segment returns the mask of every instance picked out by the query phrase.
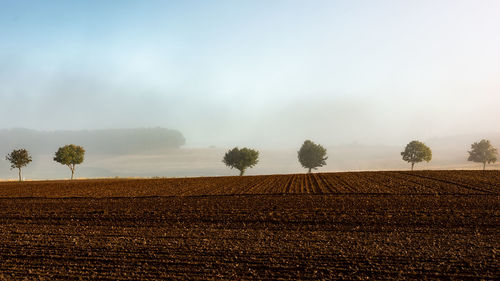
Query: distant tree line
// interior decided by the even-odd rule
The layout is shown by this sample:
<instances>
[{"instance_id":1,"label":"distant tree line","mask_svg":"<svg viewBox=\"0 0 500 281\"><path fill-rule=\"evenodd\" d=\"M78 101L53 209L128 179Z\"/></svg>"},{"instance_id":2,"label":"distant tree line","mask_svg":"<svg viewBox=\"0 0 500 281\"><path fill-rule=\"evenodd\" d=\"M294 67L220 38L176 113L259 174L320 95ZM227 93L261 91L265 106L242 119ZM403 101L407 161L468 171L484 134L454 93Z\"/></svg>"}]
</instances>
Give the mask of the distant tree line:
<instances>
[{"instance_id":1,"label":"distant tree line","mask_svg":"<svg viewBox=\"0 0 500 281\"><path fill-rule=\"evenodd\" d=\"M232 169L234 168L238 170L240 176L243 176L246 170L255 166L259 161L259 152L253 149L236 147L226 152L223 158L223 163ZM297 153L298 160L302 167L308 170L308 173L321 167L326 165L327 155L327 151L324 147L306 139ZM84 161L85 149L81 146L70 144L59 148L56 152L53 160L68 167L71 172L71 179L75 178L74 177L76 166ZM495 163L497 160L498 152L496 148L492 146L489 140L483 140L473 143L467 160L483 164L483 170L486 170L486 164ZM404 150L401 154L403 160L411 164L412 172L415 164L425 161L428 162L432 160L432 152L430 148L422 142L415 140L407 144ZM29 152L25 148L15 149L6 155L6 160L10 162L12 169L18 169L19 181L22 181L22 169L32 162L32 158Z\"/></svg>"},{"instance_id":2,"label":"distant tree line","mask_svg":"<svg viewBox=\"0 0 500 281\"><path fill-rule=\"evenodd\" d=\"M84 161L84 157L85 151L83 147L71 144L59 148L55 154L53 160L61 164L69 167L71 171L71 180L73 180L76 167L76 165L80 164ZM22 168L28 165L32 161L32 157L26 149L15 149L10 153L6 156L6 160L8 160L11 164L11 169L18 169L19 181L22 181Z\"/></svg>"},{"instance_id":3,"label":"distant tree line","mask_svg":"<svg viewBox=\"0 0 500 281\"><path fill-rule=\"evenodd\" d=\"M476 142L471 145L471 150L467 152L470 154L467 160L483 164L483 170L485 170L487 163L496 163L498 153L496 148L492 146L489 140L482 139L480 142ZM430 148L423 143L419 141L412 141L406 146L404 151L401 154L404 161L411 163L411 170L413 170L414 165L423 161L429 162L432 158L432 152Z\"/></svg>"},{"instance_id":4,"label":"distant tree line","mask_svg":"<svg viewBox=\"0 0 500 281\"><path fill-rule=\"evenodd\" d=\"M93 153L111 155L135 153L145 153L162 149L180 148L185 143L185 139L182 133L176 130L161 128L137 128L133 129L114 129L92 130L68 131L41 131L25 129L0 129L0 153L4 155L9 152L7 148L16 147L23 147L30 150L32 154L49 154L56 150L60 144L64 144L77 143Z\"/></svg>"},{"instance_id":5,"label":"distant tree line","mask_svg":"<svg viewBox=\"0 0 500 281\"><path fill-rule=\"evenodd\" d=\"M321 167L326 165L327 155L327 151L324 147L309 140L305 140L298 152L298 160L302 167L307 169L308 173ZM259 152L253 149L245 148L240 149L236 147L227 152L222 160L229 168L235 168L240 171L240 177L249 168L255 166L258 162ZM403 160L411 164L411 169L413 172L415 164L425 161L429 163L432 159L432 152L430 148L422 142L415 140L407 144L404 150L401 154ZM478 162L483 164L484 171L487 163L496 163L498 153L496 148L492 146L489 140L483 140L472 144L469 153L468 161Z\"/></svg>"}]
</instances>

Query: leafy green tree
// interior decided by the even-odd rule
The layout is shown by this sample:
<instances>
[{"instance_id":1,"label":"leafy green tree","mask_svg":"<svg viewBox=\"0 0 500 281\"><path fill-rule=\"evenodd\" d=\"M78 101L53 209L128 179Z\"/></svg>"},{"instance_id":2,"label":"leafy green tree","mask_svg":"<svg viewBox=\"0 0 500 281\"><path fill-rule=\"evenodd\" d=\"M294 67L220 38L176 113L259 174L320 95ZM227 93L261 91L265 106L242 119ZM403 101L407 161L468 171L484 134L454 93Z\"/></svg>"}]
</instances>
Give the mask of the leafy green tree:
<instances>
[{"instance_id":1,"label":"leafy green tree","mask_svg":"<svg viewBox=\"0 0 500 281\"><path fill-rule=\"evenodd\" d=\"M479 143L476 142L471 145L471 151L468 151L469 154L468 161L471 161L479 163L483 163L483 170L485 170L486 163L494 163L496 162L498 153L496 148L492 146L489 140L482 139Z\"/></svg>"},{"instance_id":2,"label":"leafy green tree","mask_svg":"<svg viewBox=\"0 0 500 281\"><path fill-rule=\"evenodd\" d=\"M308 169L308 173L311 173L311 170L326 165L326 161L328 158L326 155L327 150L324 147L309 140L306 140L298 152L298 159L300 163L303 167Z\"/></svg>"},{"instance_id":3,"label":"leafy green tree","mask_svg":"<svg viewBox=\"0 0 500 281\"><path fill-rule=\"evenodd\" d=\"M223 159L223 163L227 166L231 168L235 168L240 171L240 176L242 176L248 167L249 168L255 166L258 162L259 152L253 149L245 148L240 149L236 147L226 152L226 153Z\"/></svg>"},{"instance_id":4,"label":"leafy green tree","mask_svg":"<svg viewBox=\"0 0 500 281\"><path fill-rule=\"evenodd\" d=\"M411 168L412 172L415 164L424 161L428 162L431 161L432 157L432 152L430 148L423 143L419 141L414 140L409 143L405 148L405 149L402 153L401 151L402 159L407 162L411 163Z\"/></svg>"},{"instance_id":5,"label":"leafy green tree","mask_svg":"<svg viewBox=\"0 0 500 281\"><path fill-rule=\"evenodd\" d=\"M85 150L81 146L77 146L73 144L71 144L59 148L55 155L53 160L61 164L69 167L71 171L71 179L73 179L75 170L75 166L82 163L84 159Z\"/></svg>"},{"instance_id":6,"label":"leafy green tree","mask_svg":"<svg viewBox=\"0 0 500 281\"><path fill-rule=\"evenodd\" d=\"M19 171L18 173L19 175L19 181L22 181L22 168L26 166L32 161L32 157L26 149L21 149L17 150L14 150L9 154L6 156L6 160L8 160L11 164L11 169L16 169L16 167Z\"/></svg>"}]
</instances>

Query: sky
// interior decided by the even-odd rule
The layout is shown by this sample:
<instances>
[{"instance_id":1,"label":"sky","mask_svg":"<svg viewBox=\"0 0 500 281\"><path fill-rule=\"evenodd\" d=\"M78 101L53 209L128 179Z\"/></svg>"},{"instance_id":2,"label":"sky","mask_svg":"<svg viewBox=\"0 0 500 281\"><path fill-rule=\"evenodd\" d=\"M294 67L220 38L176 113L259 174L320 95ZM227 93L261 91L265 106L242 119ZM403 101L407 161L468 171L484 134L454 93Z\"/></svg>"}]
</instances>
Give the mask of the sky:
<instances>
[{"instance_id":1,"label":"sky","mask_svg":"<svg viewBox=\"0 0 500 281\"><path fill-rule=\"evenodd\" d=\"M0 128L25 128L41 130L67 130L154 127L165 127L181 131L190 147L219 146L294 147L309 139L327 145L350 143L400 145L415 139L426 139L465 134L485 135L499 132L500 109L500 1L423 0L419 1L298 1L293 0L203 1L92 1L36 1L0 0Z\"/></svg>"}]
</instances>

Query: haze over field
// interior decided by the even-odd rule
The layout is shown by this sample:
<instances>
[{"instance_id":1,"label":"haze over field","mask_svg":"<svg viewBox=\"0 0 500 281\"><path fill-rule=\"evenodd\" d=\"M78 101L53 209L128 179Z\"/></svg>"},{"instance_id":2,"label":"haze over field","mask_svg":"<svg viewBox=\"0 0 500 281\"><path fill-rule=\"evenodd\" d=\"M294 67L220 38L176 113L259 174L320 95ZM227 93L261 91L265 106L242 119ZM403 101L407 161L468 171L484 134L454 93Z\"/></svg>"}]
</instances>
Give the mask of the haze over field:
<instances>
[{"instance_id":1,"label":"haze over field","mask_svg":"<svg viewBox=\"0 0 500 281\"><path fill-rule=\"evenodd\" d=\"M292 0L258 1L7 1L0 8L0 39L0 128L26 128L40 131L136 128L167 128L180 131L186 143L179 149L158 146L157 153L132 151L111 156L91 149L77 176L167 176L237 174L221 164L223 152L233 146L248 146L261 150L261 162L247 174L303 171L297 161L296 152L305 138L327 146L330 157L324 170L394 169L407 167L398 154L410 140L419 139L430 145L434 152L433 162L415 168L468 168L476 165L466 162L466 152L473 141L488 137L496 147L500 147L500 51L500 2L495 0L475 1L306 1ZM52 151L36 153L25 174L29 178L64 177L67 173L64 167L52 161ZM15 177L5 161L0 161L0 178ZM1 151L17 148L10 144Z\"/></svg>"},{"instance_id":2,"label":"haze over field","mask_svg":"<svg viewBox=\"0 0 500 281\"><path fill-rule=\"evenodd\" d=\"M26 179L44 179L67 178L71 175L69 169L53 161L54 153L59 145L56 138L41 138L48 135L64 136L68 141L79 137L87 150L84 163L77 166L76 178L111 177L150 177L154 176L165 177L238 175L238 171L227 168L222 162L222 158L228 147L193 148L172 146L172 140L178 140L178 132L157 128L145 130L113 130L66 132L31 132L32 136L39 135L40 140L44 140L42 147L32 146L39 143L33 137L24 146L33 152L33 162L22 170ZM401 160L400 153L404 147L393 145L366 145L353 143L351 144L336 145L324 144L328 150L327 166L320 168L319 172L341 171L409 169L409 164ZM482 164L467 162L469 144L476 140L474 135L450 138L430 139L425 142L433 149L433 160L429 163L418 163L415 169L480 169ZM247 175L295 173L303 173L307 171L297 161L297 148L260 148L260 161L255 167L247 171ZM0 161L0 179L17 179L17 170L10 170L8 161ZM138 134L133 139L125 138L114 148L116 139L123 135L123 131ZM500 169L500 163L488 165L487 169ZM0 131L0 136L5 139L10 131ZM492 136L493 143L500 143L500 136ZM98 142L92 140L89 136L100 137ZM6 142L0 142L3 147Z\"/></svg>"}]
</instances>

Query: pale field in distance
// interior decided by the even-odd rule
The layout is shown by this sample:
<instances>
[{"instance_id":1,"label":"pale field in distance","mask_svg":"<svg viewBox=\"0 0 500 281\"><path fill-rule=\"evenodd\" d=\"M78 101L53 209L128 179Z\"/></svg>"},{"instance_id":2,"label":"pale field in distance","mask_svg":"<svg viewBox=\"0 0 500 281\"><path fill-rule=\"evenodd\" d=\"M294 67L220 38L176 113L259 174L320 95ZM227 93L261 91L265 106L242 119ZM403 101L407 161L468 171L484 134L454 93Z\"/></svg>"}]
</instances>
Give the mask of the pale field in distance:
<instances>
[{"instance_id":1,"label":"pale field in distance","mask_svg":"<svg viewBox=\"0 0 500 281\"><path fill-rule=\"evenodd\" d=\"M228 148L183 148L160 151L155 153L124 155L95 155L88 151L84 164L77 166L76 178L119 177L185 177L238 175L237 171L227 168L222 162L222 157ZM383 147L353 146L329 147L327 165L316 171L323 172L379 170L408 170L410 165L401 160L400 154L401 148L392 146ZM255 167L248 170L246 175L302 173L306 172L298 163L296 149L262 149L260 153L260 161ZM418 163L414 169L481 169L483 165L466 161L467 157L466 150L440 148L442 149L433 149L433 160L429 163ZM52 155L35 155L31 164L23 170L25 180L36 179L61 179L66 178L71 174L68 168L52 161ZM1 161L0 166L0 178L4 180L17 180L17 170L10 170L7 161ZM487 165L487 169L500 169L500 163Z\"/></svg>"}]
</instances>

